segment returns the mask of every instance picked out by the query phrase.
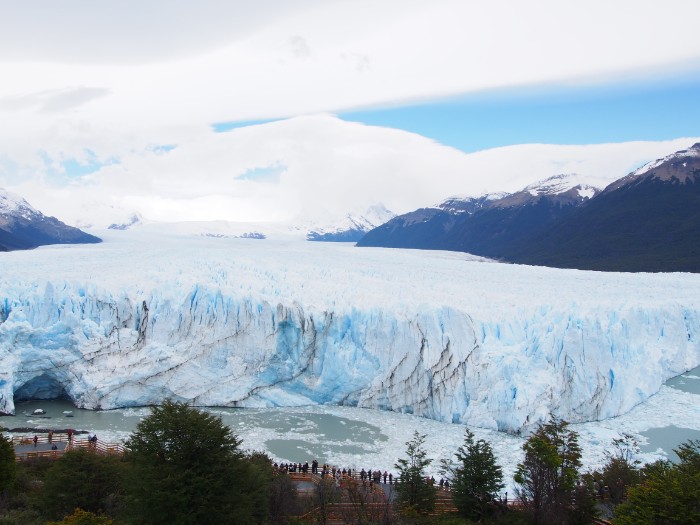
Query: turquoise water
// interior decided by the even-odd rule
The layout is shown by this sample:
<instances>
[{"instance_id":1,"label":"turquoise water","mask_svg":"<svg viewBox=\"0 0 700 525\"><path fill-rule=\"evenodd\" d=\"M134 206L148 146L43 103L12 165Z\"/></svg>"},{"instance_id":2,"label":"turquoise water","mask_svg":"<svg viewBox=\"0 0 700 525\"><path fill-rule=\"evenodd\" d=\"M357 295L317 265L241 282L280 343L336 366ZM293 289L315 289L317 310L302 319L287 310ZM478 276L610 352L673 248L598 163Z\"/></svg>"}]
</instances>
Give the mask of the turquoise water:
<instances>
[{"instance_id":1,"label":"turquoise water","mask_svg":"<svg viewBox=\"0 0 700 525\"><path fill-rule=\"evenodd\" d=\"M673 378L666 382L667 385L680 390L691 393L700 395L700 366L685 373Z\"/></svg>"},{"instance_id":2,"label":"turquoise water","mask_svg":"<svg viewBox=\"0 0 700 525\"><path fill-rule=\"evenodd\" d=\"M243 447L250 450L264 450L277 460L298 462L312 459L352 467L367 467L367 459L383 470L392 467L395 460L405 452L405 443L416 429L433 440L429 453L437 458L449 456L462 442L464 427L400 414L345 407L341 408L316 406L310 407L256 409L224 408L211 408L205 409L220 417L243 441ZM11 429L26 428L25 434L32 434L39 428L59 430L69 428L96 433L100 440L111 442L125 442L141 420L151 412L149 408L120 409L109 411L92 411L77 409L65 400L17 402L16 415L0 417L0 426ZM675 457L672 450L689 439L700 439L700 431L683 427L680 421L670 426L649 429L640 435L649 442L642 446L643 452L655 452L661 448L671 460ZM488 440L494 445L507 468L514 469L521 453L522 439L493 431L473 429L479 436ZM667 381L668 386L697 395L700 404L700 367ZM31 416L31 412L40 407L48 413L43 417ZM63 411L72 411L72 417L64 416ZM597 423L588 423L593 429Z\"/></svg>"},{"instance_id":3,"label":"turquoise water","mask_svg":"<svg viewBox=\"0 0 700 525\"><path fill-rule=\"evenodd\" d=\"M662 449L671 461L678 461L678 457L673 450L686 441L693 439L697 440L700 439L700 431L675 425L671 425L664 427L652 428L641 433L649 442L641 447L642 452L654 452L658 449ZM685 392L698 395L698 403L700 403L700 366L667 381L666 385Z\"/></svg>"},{"instance_id":4,"label":"turquoise water","mask_svg":"<svg viewBox=\"0 0 700 525\"><path fill-rule=\"evenodd\" d=\"M355 419L304 408L256 409L224 408L205 408L216 415L239 436L244 437L244 447L254 450L263 449L279 460L299 462L314 458L326 463L339 456L360 456L375 453L377 445L387 441L388 437L378 426ZM37 429L63 430L68 428L86 432L95 432L101 440L114 442L125 441L136 428L140 420L151 412L149 408L123 409L104 411L79 410L66 401L52 400L17 402L15 416L0 417L0 425L8 429L31 434ZM37 417L31 413L36 409L43 409L47 414Z\"/></svg>"},{"instance_id":5,"label":"turquoise water","mask_svg":"<svg viewBox=\"0 0 700 525\"><path fill-rule=\"evenodd\" d=\"M647 438L649 443L641 447L642 452L655 452L659 447L665 452L668 459L675 462L679 460L674 450L684 443L691 439L700 440L700 431L672 425L665 427L653 428L640 433Z\"/></svg>"}]
</instances>

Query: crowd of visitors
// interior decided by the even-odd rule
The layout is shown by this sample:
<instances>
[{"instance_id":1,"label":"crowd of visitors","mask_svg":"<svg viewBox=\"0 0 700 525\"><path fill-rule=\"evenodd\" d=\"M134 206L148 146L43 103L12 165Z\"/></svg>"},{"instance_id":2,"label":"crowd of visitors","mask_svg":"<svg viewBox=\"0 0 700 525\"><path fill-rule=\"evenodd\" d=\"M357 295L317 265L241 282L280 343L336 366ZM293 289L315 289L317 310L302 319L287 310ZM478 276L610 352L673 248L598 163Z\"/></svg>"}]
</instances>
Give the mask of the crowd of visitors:
<instances>
[{"instance_id":1,"label":"crowd of visitors","mask_svg":"<svg viewBox=\"0 0 700 525\"><path fill-rule=\"evenodd\" d=\"M371 468L359 470L350 468L342 468L325 464L319 464L318 460L313 460L309 465L309 462L301 463L274 463L274 467L282 472L291 473L299 473L306 474L310 472L323 478L328 477L338 480L350 478L356 479L363 482L363 484L380 484L391 485L399 483L399 478L392 473ZM448 491L450 486L449 481L441 478L439 481L439 487ZM434 476L426 479L429 483L436 484Z\"/></svg>"},{"instance_id":2,"label":"crowd of visitors","mask_svg":"<svg viewBox=\"0 0 700 525\"><path fill-rule=\"evenodd\" d=\"M349 478L353 478L372 483L379 483L392 484L395 479L394 475L386 471L382 472L378 469L361 469L358 473L357 469L347 468L342 468L326 464L319 464L318 460L313 460L310 465L308 462L303 463L288 463L274 464L275 468L289 473L293 473L297 472L305 474L309 472L318 475L323 478L327 476L336 479Z\"/></svg>"}]
</instances>

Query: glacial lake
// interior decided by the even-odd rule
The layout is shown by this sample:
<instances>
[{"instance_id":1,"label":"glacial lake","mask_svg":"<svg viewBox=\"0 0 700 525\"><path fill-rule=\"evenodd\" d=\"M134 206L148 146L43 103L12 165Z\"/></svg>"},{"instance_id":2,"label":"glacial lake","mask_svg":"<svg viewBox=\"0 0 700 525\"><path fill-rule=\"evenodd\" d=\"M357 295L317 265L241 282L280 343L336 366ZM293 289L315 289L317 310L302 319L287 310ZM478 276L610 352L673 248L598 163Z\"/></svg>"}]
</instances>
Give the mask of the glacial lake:
<instances>
[{"instance_id":1,"label":"glacial lake","mask_svg":"<svg viewBox=\"0 0 700 525\"><path fill-rule=\"evenodd\" d=\"M663 427L652 428L640 433L648 440L647 444L642 445L642 451L649 452L653 452L659 449L663 450L671 461L678 461L678 457L673 451L680 445L690 439L700 440L700 430L696 430L683 427L680 420L677 425L670 425ZM700 366L673 378L667 381L666 385L679 390L689 393L694 394L698 396L697 403L700 404Z\"/></svg>"},{"instance_id":2,"label":"glacial lake","mask_svg":"<svg viewBox=\"0 0 700 525\"><path fill-rule=\"evenodd\" d=\"M313 459L346 467L393 471L396 460L405 455L405 444L416 431L426 435L426 447L433 461L432 472L437 478L439 459L451 457L463 441L465 426L434 421L409 415L357 408L329 406L311 406L261 409L209 408L205 410L220 417L242 440L244 449L265 451L277 461L309 461ZM659 393L624 416L604 421L571 425L579 434L585 468L599 468L605 461L605 451L609 449L611 440L624 432L634 434L642 444L643 460L650 461L662 457L677 459L671 450L689 439L700 439L700 424L697 417L700 410L700 366L667 382ZM59 400L17 402L15 416L0 417L0 426L7 428L26 428L23 434L33 435L32 429L74 429L95 432L100 440L111 442L125 442L141 420L151 412L147 407L100 411L78 410L68 402ZM522 456L523 438L485 429L470 428L478 439L488 439L503 467L506 480L510 478ZM31 415L36 408L44 409L47 415L40 417ZM64 411L71 411L71 417L65 416Z\"/></svg>"}]
</instances>

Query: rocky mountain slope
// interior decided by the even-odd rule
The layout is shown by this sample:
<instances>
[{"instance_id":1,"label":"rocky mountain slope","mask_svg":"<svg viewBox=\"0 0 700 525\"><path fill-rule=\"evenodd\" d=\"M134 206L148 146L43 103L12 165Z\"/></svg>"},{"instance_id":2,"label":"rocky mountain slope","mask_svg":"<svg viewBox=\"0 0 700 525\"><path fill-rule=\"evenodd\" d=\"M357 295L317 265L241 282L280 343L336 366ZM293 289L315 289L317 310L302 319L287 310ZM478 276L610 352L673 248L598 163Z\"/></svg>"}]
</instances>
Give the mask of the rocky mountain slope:
<instances>
[{"instance_id":1,"label":"rocky mountain slope","mask_svg":"<svg viewBox=\"0 0 700 525\"><path fill-rule=\"evenodd\" d=\"M519 244L527 235L544 230L595 195L599 190L584 182L577 175L557 175L512 194L492 194L476 198L449 198L433 208L420 209L397 217L369 233L359 242L358 246L375 246L456 250L502 259L513 244Z\"/></svg>"},{"instance_id":2,"label":"rocky mountain slope","mask_svg":"<svg viewBox=\"0 0 700 525\"><path fill-rule=\"evenodd\" d=\"M700 272L700 142L691 147L653 162L608 186L601 194L572 214L509 254L509 258L515 262L570 268L622 271L681 271Z\"/></svg>"},{"instance_id":3,"label":"rocky mountain slope","mask_svg":"<svg viewBox=\"0 0 700 525\"><path fill-rule=\"evenodd\" d=\"M362 213L350 213L341 219L326 225L319 225L310 227L305 239L312 241L337 242L352 242L359 241L366 233L392 219L396 215L380 203L372 206Z\"/></svg>"},{"instance_id":4,"label":"rocky mountain slope","mask_svg":"<svg viewBox=\"0 0 700 525\"><path fill-rule=\"evenodd\" d=\"M500 198L474 205L474 200L465 200L461 207L452 199L435 208L422 209L400 216L368 233L357 245L455 250L517 263L558 267L610 271L681 271L700 272L700 143L652 162L609 185L602 191L575 176L559 175Z\"/></svg>"},{"instance_id":5,"label":"rocky mountain slope","mask_svg":"<svg viewBox=\"0 0 700 525\"><path fill-rule=\"evenodd\" d=\"M55 244L95 243L100 242L99 238L67 225L53 217L47 217L27 203L24 199L17 195L0 188L0 251L9 251L23 249L29 249L44 245Z\"/></svg>"}]
</instances>

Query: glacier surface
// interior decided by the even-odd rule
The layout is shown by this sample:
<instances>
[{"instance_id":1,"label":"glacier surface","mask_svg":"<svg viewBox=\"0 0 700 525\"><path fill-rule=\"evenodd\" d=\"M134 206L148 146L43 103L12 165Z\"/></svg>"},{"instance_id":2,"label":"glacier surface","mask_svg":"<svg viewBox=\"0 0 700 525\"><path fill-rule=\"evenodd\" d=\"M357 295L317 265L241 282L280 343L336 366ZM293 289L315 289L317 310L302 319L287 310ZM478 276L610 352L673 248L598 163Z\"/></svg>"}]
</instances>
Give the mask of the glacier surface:
<instances>
[{"instance_id":1,"label":"glacier surface","mask_svg":"<svg viewBox=\"0 0 700 525\"><path fill-rule=\"evenodd\" d=\"M658 391L665 380L700 364L700 274L625 274L553 269L495 263L460 253L358 248L343 244L194 237L135 232L104 232L104 244L44 247L33 251L2 254L0 281L0 412L13 413L15 399L68 397L79 407L98 409L149 405L168 397L202 406L270 407L333 404L383 409L510 432L526 431L551 413L575 423L622 415Z\"/></svg>"}]
</instances>

